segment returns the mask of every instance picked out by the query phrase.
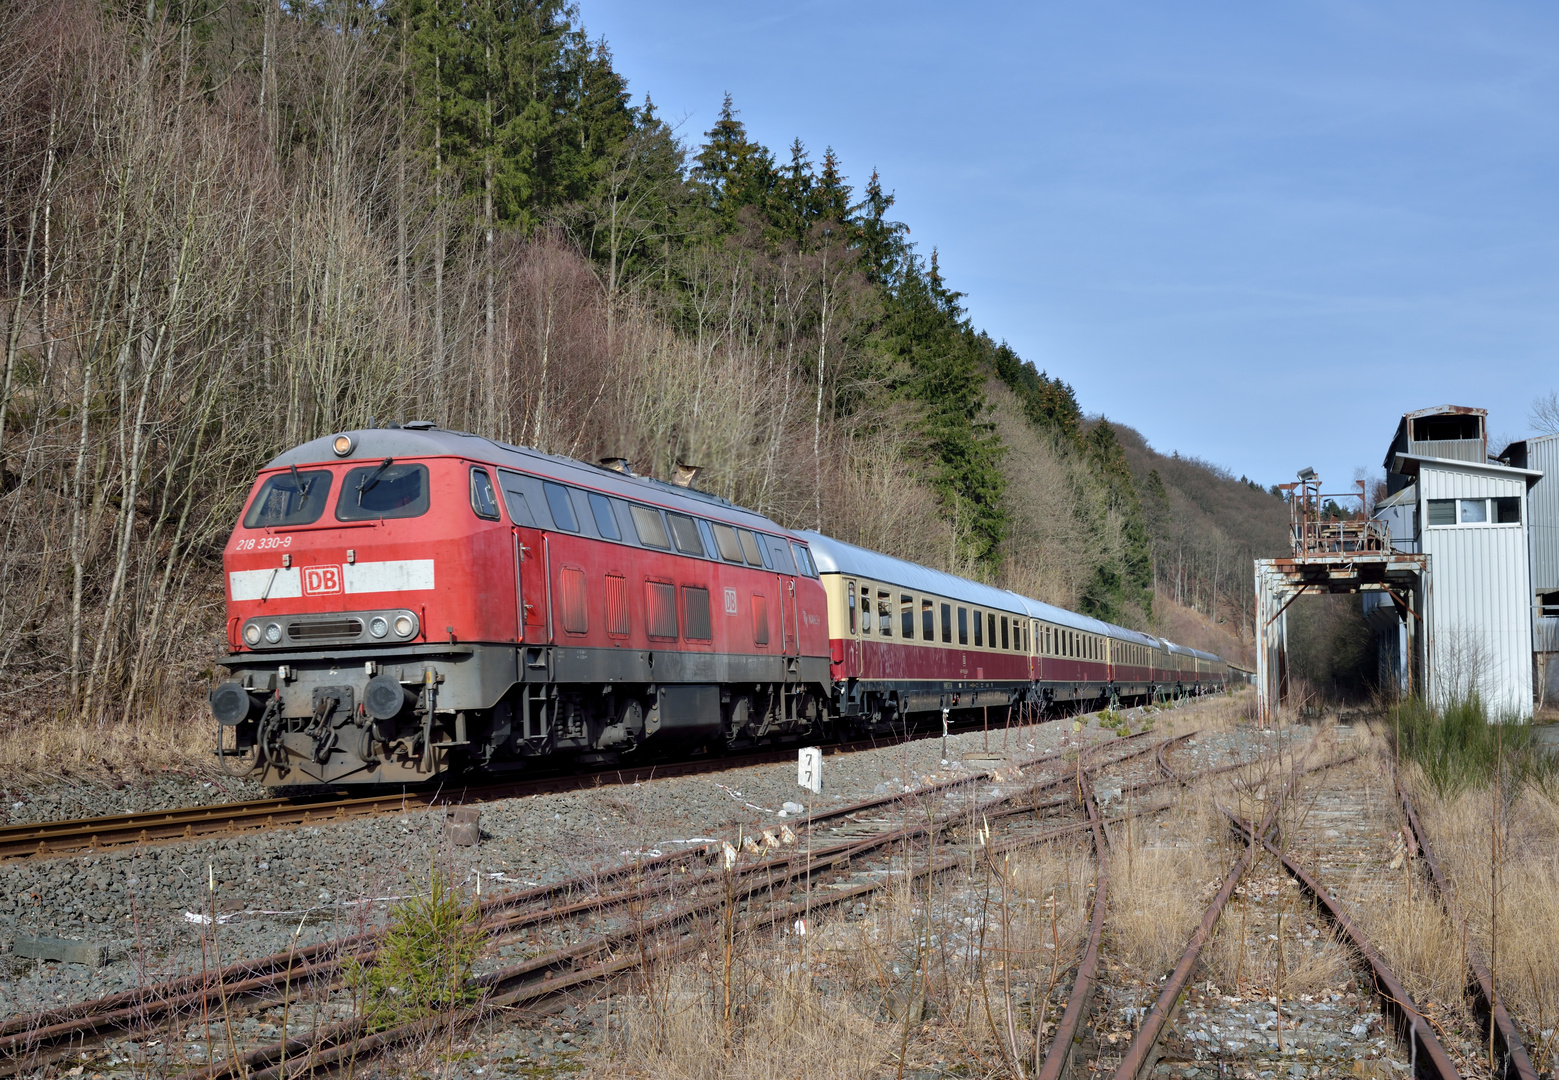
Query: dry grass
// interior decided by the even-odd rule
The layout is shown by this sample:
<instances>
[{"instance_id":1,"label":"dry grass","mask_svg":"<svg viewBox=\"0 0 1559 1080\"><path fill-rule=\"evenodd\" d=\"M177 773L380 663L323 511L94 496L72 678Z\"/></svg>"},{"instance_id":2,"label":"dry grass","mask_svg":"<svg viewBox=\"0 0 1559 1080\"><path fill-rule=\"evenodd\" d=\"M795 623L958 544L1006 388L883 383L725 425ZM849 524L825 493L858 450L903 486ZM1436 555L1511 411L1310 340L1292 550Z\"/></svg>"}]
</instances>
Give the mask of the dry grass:
<instances>
[{"instance_id":1,"label":"dry grass","mask_svg":"<svg viewBox=\"0 0 1559 1080\"><path fill-rule=\"evenodd\" d=\"M209 776L219 771L215 755L216 723L208 716L157 711L135 721L100 723L72 716L0 722L0 783L21 784L56 781L112 783L139 775L171 770Z\"/></svg>"},{"instance_id":2,"label":"dry grass","mask_svg":"<svg viewBox=\"0 0 1559 1080\"><path fill-rule=\"evenodd\" d=\"M1427 785L1415 784L1415 797L1435 849L1453 889L1455 905L1465 922L1465 933L1491 961L1499 994L1522 1030L1535 1067L1547 1070L1559 1069L1559 959L1559 869L1553 853L1559 849L1559 807L1550 795L1529 785L1508 800L1497 801L1491 789L1468 791L1445 803L1426 792ZM1455 928L1454 958L1460 962L1460 928Z\"/></svg>"}]
</instances>

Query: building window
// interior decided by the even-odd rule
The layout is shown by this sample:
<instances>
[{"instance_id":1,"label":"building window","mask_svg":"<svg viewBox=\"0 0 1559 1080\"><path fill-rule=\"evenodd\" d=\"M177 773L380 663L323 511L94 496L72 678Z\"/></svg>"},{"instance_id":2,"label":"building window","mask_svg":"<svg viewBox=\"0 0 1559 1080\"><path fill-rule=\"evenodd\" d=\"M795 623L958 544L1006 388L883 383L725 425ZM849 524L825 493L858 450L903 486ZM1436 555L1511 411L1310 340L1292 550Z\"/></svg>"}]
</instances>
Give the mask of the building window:
<instances>
[{"instance_id":1,"label":"building window","mask_svg":"<svg viewBox=\"0 0 1559 1080\"><path fill-rule=\"evenodd\" d=\"M1458 523L1469 524L1484 523L1488 520L1486 499L1459 499Z\"/></svg>"},{"instance_id":2,"label":"building window","mask_svg":"<svg viewBox=\"0 0 1559 1080\"><path fill-rule=\"evenodd\" d=\"M1501 524L1519 524L1521 520L1521 497L1512 496L1492 499L1494 506L1494 522Z\"/></svg>"},{"instance_id":3,"label":"building window","mask_svg":"<svg viewBox=\"0 0 1559 1080\"><path fill-rule=\"evenodd\" d=\"M1559 617L1559 592L1545 592L1537 594L1538 616L1543 617Z\"/></svg>"},{"instance_id":4,"label":"building window","mask_svg":"<svg viewBox=\"0 0 1559 1080\"><path fill-rule=\"evenodd\" d=\"M1431 526L1454 525L1456 521L1456 500L1448 499L1428 499L1427 524Z\"/></svg>"}]
</instances>

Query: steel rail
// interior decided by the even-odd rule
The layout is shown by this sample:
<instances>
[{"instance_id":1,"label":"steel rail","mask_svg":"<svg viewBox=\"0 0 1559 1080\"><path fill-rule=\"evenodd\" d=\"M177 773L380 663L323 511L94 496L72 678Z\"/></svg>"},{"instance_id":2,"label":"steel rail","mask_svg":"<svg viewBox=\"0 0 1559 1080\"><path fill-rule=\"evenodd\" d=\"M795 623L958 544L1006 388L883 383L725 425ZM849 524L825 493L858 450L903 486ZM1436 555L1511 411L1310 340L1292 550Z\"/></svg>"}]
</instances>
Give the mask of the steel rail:
<instances>
[{"instance_id":1,"label":"steel rail","mask_svg":"<svg viewBox=\"0 0 1559 1080\"><path fill-rule=\"evenodd\" d=\"M1432 1024L1424 1015L1393 971L1363 933L1320 882L1289 854L1278 849L1268 838L1271 826L1265 823L1259 834L1261 846L1278 858L1285 869L1317 903L1330 919L1345 935L1356 952L1369 965L1377 993L1385 1008L1397 1015L1399 1039L1407 1031L1407 1042L1421 1073L1426 1061L1434 1076L1446 1080L1459 1080L1460 1074L1446 1051L1434 1034ZM1231 822L1247 837L1253 836L1248 823L1230 815Z\"/></svg>"},{"instance_id":2,"label":"steel rail","mask_svg":"<svg viewBox=\"0 0 1559 1080\"><path fill-rule=\"evenodd\" d=\"M259 1048L244 1056L242 1063L216 1062L185 1074L182 1080L222 1080L238 1071L250 1080L280 1080L353 1061L451 1023L450 1018L412 1021L388 1031L365 1035L361 1020L348 1021L310 1036ZM691 936L682 942L647 950L627 950L625 955L581 969L560 972L555 969L611 947L614 941L604 938L579 943L472 980L490 992L501 991L452 1020L457 1026L475 1022L492 1012L515 1007L630 970L646 962L673 957L698 944ZM941 822L910 826L814 853L806 866L775 879L772 872L781 861L752 868L769 873L767 879L724 897L715 897L663 915L610 938L627 941L691 919L802 877L809 883L815 873L847 862L867 851L922 836L934 837L959 823L950 818ZM1041 843L1090 826L1083 821L989 846L995 854ZM886 880L833 891L809 901L812 908L826 908L885 888ZM804 913L809 903L802 899L778 910L752 915L743 921L743 932L762 924L786 920ZM989 814L992 809L1038 790L1068 782L1069 777L1061 776L985 802L976 812ZM966 857L959 853L907 872L911 879L963 866ZM1152 745L1106 763L1111 766L1153 751ZM285 1065L286 1055L308 1053L301 1067ZM802 852L781 860L793 866ZM1114 741L1089 749L1089 753L1114 745ZM1167 807L1138 811L1148 814ZM519 979L519 987L504 988Z\"/></svg>"},{"instance_id":3,"label":"steel rail","mask_svg":"<svg viewBox=\"0 0 1559 1080\"><path fill-rule=\"evenodd\" d=\"M1492 1040L1502 1065L1495 1074L1503 1080L1538 1080L1538 1075L1532 1064L1513 1020L1497 995L1491 970L1477 945L1469 939L1465 946L1467 966L1472 975L1467 988L1473 992L1475 1013L1487 1039ZM1430 844L1428 835L1398 774L1396 781L1397 794L1420 855L1429 871L1430 880L1443 909L1454 924L1466 924L1457 907L1453 893Z\"/></svg>"},{"instance_id":4,"label":"steel rail","mask_svg":"<svg viewBox=\"0 0 1559 1080\"><path fill-rule=\"evenodd\" d=\"M1126 1052L1115 1074L1115 1080L1139 1080L1150 1075L1157 1060L1159 1043L1167 1024L1178 1007L1180 999L1202 950L1235 888L1254 862L1257 847L1253 844L1246 844L1239 859L1227 874L1219 891L1205 911L1202 919ZM1263 834L1271 828L1289 792L1301 774L1301 765L1297 765L1271 803L1261 824Z\"/></svg>"},{"instance_id":5,"label":"steel rail","mask_svg":"<svg viewBox=\"0 0 1559 1080\"><path fill-rule=\"evenodd\" d=\"M61 1039L98 1032L106 1028L142 1026L152 1018L230 997L252 996L295 981L305 982L334 972L349 953L360 962L371 962L381 931L372 931L350 937L230 965L206 976L190 976L159 987L155 992L127 991L86 1002L0 1022L0 1053L33 1055ZM629 902L666 891L670 882L607 896L598 895L565 907L505 916L501 913L589 888L599 889L601 881L593 875L583 875L524 891L491 898L482 902L484 932L497 933L572 913ZM812 822L819 823L973 783L992 775L988 770L903 792L871 798L814 813ZM617 867L609 877L633 874L703 857L696 847ZM1065 772L990 801L990 809L1068 782ZM1092 757L1151 734L1144 732L1088 747L1085 756ZM744 866L742 873L761 873L792 862L794 855ZM1149 744L1102 764L1108 767L1153 751ZM1019 763L1020 769L1065 759L1048 753ZM1027 813L1033 806L1010 811Z\"/></svg>"},{"instance_id":6,"label":"steel rail","mask_svg":"<svg viewBox=\"0 0 1559 1080\"><path fill-rule=\"evenodd\" d=\"M532 795L566 792L601 786L629 785L657 779L696 775L793 760L795 745L784 749L645 764L637 766L450 787L443 785L365 795L272 797L228 803L78 819L0 826L0 860L58 857L139 844L191 840L206 836L326 824L386 813L426 809L438 806L468 805ZM936 737L918 731L844 743L823 745L825 756L879 749Z\"/></svg>"},{"instance_id":7,"label":"steel rail","mask_svg":"<svg viewBox=\"0 0 1559 1080\"><path fill-rule=\"evenodd\" d=\"M1062 1080L1071 1074L1072 1057L1082 1025L1089 1012L1096 987L1101 942L1107 907L1108 859L1100 812L1091 787L1085 783L1085 803L1096 856L1096 883L1089 935L1068 1000L1042 1064L1036 1062L1037 1080ZM1043 1014L1036 1018L1036 1058L1038 1054L1038 1026L1043 1023ZM1160 746L1159 761L1163 760Z\"/></svg>"}]
</instances>

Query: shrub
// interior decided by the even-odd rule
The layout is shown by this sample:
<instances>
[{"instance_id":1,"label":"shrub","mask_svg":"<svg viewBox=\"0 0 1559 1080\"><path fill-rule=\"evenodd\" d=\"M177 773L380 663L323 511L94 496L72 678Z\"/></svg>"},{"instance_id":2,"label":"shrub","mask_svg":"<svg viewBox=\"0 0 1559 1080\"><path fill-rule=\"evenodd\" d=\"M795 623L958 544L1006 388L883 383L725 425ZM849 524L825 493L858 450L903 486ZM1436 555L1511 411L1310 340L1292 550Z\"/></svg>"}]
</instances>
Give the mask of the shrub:
<instances>
[{"instance_id":1,"label":"shrub","mask_svg":"<svg viewBox=\"0 0 1559 1080\"><path fill-rule=\"evenodd\" d=\"M412 897L392 908L386 933L372 967L358 966L351 980L359 990L363 1015L376 1027L383 1028L470 1003L476 999L476 992L469 984L471 969L482 948L479 906L470 902L436 869L431 872L427 894Z\"/></svg>"},{"instance_id":2,"label":"shrub","mask_svg":"<svg viewBox=\"0 0 1559 1080\"><path fill-rule=\"evenodd\" d=\"M1498 770L1504 788L1515 793L1527 780L1549 786L1559 774L1559 759L1536 744L1530 721L1504 717L1491 722L1482 702L1475 694L1436 711L1417 698L1404 699L1391 709L1390 728L1399 758L1416 762L1434 791L1443 798L1450 798L1467 789L1489 786Z\"/></svg>"}]
</instances>

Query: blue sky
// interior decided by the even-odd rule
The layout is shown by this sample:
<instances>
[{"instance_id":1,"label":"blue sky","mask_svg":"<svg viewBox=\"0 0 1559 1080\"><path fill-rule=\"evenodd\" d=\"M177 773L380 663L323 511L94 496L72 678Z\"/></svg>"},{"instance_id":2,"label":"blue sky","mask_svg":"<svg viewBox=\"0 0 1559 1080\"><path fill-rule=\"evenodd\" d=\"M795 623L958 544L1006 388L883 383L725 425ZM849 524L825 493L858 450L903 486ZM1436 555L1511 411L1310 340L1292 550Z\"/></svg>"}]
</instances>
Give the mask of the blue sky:
<instances>
[{"instance_id":1,"label":"blue sky","mask_svg":"<svg viewBox=\"0 0 1559 1080\"><path fill-rule=\"evenodd\" d=\"M697 143L729 90L750 132L781 156L798 135L817 161L831 144L857 188L878 167L921 251L934 247L976 324L1075 387L1083 407L1139 428L1158 450L1198 456L1270 485L1311 464L1341 489L1359 466L1377 468L1401 412L1442 402L1488 407L1494 436L1521 437L1533 397L1559 386L1559 199L1559 7L1539 4L1345 3L793 3L781 5L580 0L587 32L606 37L636 99L645 93Z\"/></svg>"}]
</instances>

